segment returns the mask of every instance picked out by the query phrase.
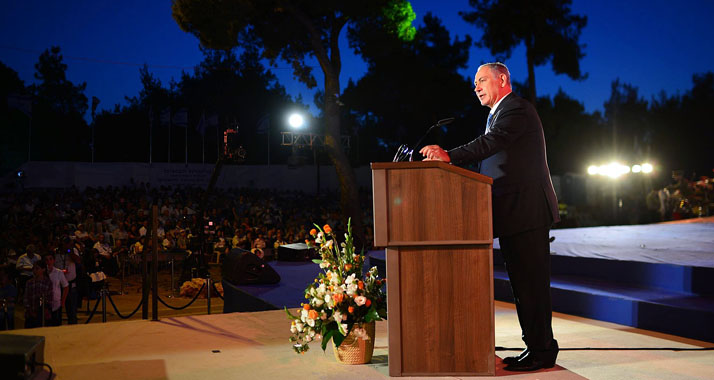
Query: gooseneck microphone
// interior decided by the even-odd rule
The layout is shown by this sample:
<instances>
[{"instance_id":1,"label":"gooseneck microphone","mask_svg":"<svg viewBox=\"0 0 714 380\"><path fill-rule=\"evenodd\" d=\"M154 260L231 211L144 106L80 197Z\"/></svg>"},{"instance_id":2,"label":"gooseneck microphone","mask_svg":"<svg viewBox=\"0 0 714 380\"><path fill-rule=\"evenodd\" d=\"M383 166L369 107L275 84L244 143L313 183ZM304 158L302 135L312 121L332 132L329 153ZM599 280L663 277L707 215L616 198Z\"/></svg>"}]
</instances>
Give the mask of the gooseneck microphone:
<instances>
[{"instance_id":1,"label":"gooseneck microphone","mask_svg":"<svg viewBox=\"0 0 714 380\"><path fill-rule=\"evenodd\" d=\"M408 161L412 162L413 149L411 149L405 144L401 144L398 148L396 153L393 159L393 162L398 162L405 161L408 157ZM443 119L442 119L427 129L426 133L413 145L416 149L423 140L434 128L447 125L453 122L456 119L452 117Z\"/></svg>"}]
</instances>

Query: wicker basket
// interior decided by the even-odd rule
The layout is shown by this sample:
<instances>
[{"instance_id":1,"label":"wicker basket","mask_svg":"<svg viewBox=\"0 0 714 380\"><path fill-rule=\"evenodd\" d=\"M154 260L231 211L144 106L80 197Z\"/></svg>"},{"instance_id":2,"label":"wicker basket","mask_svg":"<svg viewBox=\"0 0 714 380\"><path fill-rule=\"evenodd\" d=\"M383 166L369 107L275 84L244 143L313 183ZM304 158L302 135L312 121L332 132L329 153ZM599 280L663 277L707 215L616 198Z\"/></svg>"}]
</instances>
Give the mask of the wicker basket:
<instances>
[{"instance_id":1,"label":"wicker basket","mask_svg":"<svg viewBox=\"0 0 714 380\"><path fill-rule=\"evenodd\" d=\"M340 362L344 364L364 364L370 362L373 354L375 337L375 322L371 322L369 323L364 323L360 326L365 329L369 340L360 339L356 335L353 328L348 335L338 347L334 347L334 341L333 344L335 358Z\"/></svg>"}]
</instances>

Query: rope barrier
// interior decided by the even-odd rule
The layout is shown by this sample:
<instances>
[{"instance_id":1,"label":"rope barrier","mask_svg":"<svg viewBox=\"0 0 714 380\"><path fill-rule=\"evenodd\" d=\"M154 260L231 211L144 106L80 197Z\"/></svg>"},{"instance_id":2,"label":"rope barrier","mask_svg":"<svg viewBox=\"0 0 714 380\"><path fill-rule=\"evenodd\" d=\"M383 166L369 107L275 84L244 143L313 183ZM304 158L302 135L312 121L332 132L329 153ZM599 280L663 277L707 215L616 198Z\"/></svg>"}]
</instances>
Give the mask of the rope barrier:
<instances>
[{"instance_id":1,"label":"rope barrier","mask_svg":"<svg viewBox=\"0 0 714 380\"><path fill-rule=\"evenodd\" d=\"M184 306L180 307L175 307L168 304L159 296L158 299L163 305L171 309L176 310L182 310L188 307L195 302L198 297L202 292L205 287L205 282L194 297L189 303Z\"/></svg>"},{"instance_id":2,"label":"rope barrier","mask_svg":"<svg viewBox=\"0 0 714 380\"><path fill-rule=\"evenodd\" d=\"M99 297L96 302L94 307L87 320L84 324L88 324L91 320L95 314L95 311L96 313L98 307L101 300L101 297ZM90 300L86 301L89 302L89 301Z\"/></svg>"},{"instance_id":3,"label":"rope barrier","mask_svg":"<svg viewBox=\"0 0 714 380\"><path fill-rule=\"evenodd\" d=\"M122 319L126 319L130 318L140 309L142 305L144 300L142 296L142 298L137 306L129 315L125 316L120 313L111 296L112 295L108 293L107 295L110 302L117 315Z\"/></svg>"},{"instance_id":4,"label":"rope barrier","mask_svg":"<svg viewBox=\"0 0 714 380\"><path fill-rule=\"evenodd\" d=\"M215 285L215 281L211 284L213 288L213 291L214 289L216 295L222 300L224 300L224 298L218 290Z\"/></svg>"}]
</instances>

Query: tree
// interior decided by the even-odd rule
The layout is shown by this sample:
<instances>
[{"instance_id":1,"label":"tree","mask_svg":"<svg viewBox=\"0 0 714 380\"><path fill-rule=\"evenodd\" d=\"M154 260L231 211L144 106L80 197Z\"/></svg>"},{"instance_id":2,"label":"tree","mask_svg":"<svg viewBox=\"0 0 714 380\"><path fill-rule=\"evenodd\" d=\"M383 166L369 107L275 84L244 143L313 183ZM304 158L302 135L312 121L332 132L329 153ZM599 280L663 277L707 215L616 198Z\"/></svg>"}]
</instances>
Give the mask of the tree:
<instances>
[{"instance_id":1,"label":"tree","mask_svg":"<svg viewBox=\"0 0 714 380\"><path fill-rule=\"evenodd\" d=\"M361 24L386 24L388 30L405 38L413 36L414 30L411 23L415 17L410 4L404 0L374 0L357 2L349 0L307 0L297 1L275 0L249 0L233 2L222 2L210 0L174 0L172 5L173 17L182 29L197 36L203 46L218 49L225 49L237 46L250 35L263 46L263 55L273 63L279 58L292 65L294 76L311 88L317 85L306 57L314 57L318 62L324 78L324 106L323 110L326 134L325 145L340 181L342 210L345 214L351 217L356 236L363 237L357 185L354 173L340 142L341 135L339 101L341 90L339 79L342 64L338 38L348 24L348 37L352 42Z\"/></svg>"},{"instance_id":2,"label":"tree","mask_svg":"<svg viewBox=\"0 0 714 380\"><path fill-rule=\"evenodd\" d=\"M67 65L63 63L63 59L59 47L55 46L44 51L35 65L36 72L34 76L40 83L31 86L31 91L34 95L32 146L33 144L33 159L70 160L89 160L89 130L83 117L88 108L88 99L84 94L86 83L75 85L66 78Z\"/></svg>"},{"instance_id":3,"label":"tree","mask_svg":"<svg viewBox=\"0 0 714 380\"><path fill-rule=\"evenodd\" d=\"M413 144L423 135L427 127L446 117L458 117L447 137L453 137L463 131L470 131L470 136L459 136L461 142L475 138L479 132L471 119L463 117L475 102L470 79L464 77L457 71L466 67L471 40L468 36L461 39L451 37L439 18L428 13L423 17L424 25L418 28L413 41L404 41L398 38L386 38L376 27L363 30L357 45L369 68L366 74L355 83L350 82L343 93L342 100L351 121L358 126L361 153L375 160L391 160L397 146L403 143ZM436 138L443 139L443 135L434 130L427 140ZM458 123L464 124L465 128L459 128Z\"/></svg>"},{"instance_id":4,"label":"tree","mask_svg":"<svg viewBox=\"0 0 714 380\"><path fill-rule=\"evenodd\" d=\"M528 71L528 99L535 105L537 101L535 75L535 66L541 66L550 60L554 73L565 74L576 80L586 78L581 74L579 62L583 57L584 45L579 44L578 40L582 29L587 23L587 16L573 15L570 8L571 0L547 0L534 2L526 0L469 0L469 5L476 10L472 12L458 12L464 20L485 30L481 38L475 46L489 48L493 55L509 58L513 49L522 42L525 46Z\"/></svg>"}]
</instances>

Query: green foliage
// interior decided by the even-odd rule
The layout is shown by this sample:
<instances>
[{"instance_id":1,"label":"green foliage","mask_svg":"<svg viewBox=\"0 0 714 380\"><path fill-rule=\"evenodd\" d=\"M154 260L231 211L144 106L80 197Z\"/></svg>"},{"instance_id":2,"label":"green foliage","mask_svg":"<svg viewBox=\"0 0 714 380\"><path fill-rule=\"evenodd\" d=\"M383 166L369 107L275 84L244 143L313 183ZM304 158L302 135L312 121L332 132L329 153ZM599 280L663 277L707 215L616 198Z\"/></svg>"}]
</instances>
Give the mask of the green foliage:
<instances>
[{"instance_id":1,"label":"green foliage","mask_svg":"<svg viewBox=\"0 0 714 380\"><path fill-rule=\"evenodd\" d=\"M384 12L385 18L390 21L391 26L391 32L395 34L400 40L409 41L413 40L416 34L416 30L412 23L416 18L416 14L414 12L410 3L406 1L396 1L384 6Z\"/></svg>"}]
</instances>

